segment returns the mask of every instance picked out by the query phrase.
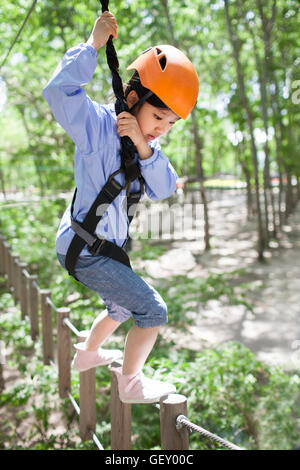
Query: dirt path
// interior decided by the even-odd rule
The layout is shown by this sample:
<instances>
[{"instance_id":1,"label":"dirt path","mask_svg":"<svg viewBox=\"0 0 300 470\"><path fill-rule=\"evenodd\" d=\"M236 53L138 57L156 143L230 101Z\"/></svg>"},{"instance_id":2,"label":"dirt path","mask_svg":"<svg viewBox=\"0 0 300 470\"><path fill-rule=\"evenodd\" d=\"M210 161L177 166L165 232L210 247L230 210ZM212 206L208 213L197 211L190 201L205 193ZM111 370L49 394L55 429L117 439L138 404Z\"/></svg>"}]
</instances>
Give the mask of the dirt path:
<instances>
[{"instance_id":1,"label":"dirt path","mask_svg":"<svg viewBox=\"0 0 300 470\"><path fill-rule=\"evenodd\" d=\"M174 273L187 275L189 277L206 276L210 273L218 273L231 272L236 269L246 268L246 280L251 281L252 288L247 294L247 301L253 307L254 315L243 305L226 305L223 300L211 300L194 315L194 324L188 327L188 333L179 333L177 329L165 328L164 337L174 339L179 346L188 346L197 350L230 340L240 341L260 358L272 364L282 365L286 368L300 368L300 207L293 215L278 242L271 242L271 247L266 253L266 263L259 263L256 258L254 224L246 222L245 203L243 196L226 195L222 200L211 202L209 212L211 224L212 248L210 253L203 253L203 241L180 240L170 243L170 250L158 259L145 261L143 266L151 277L150 281L158 277L166 278Z\"/></svg>"},{"instance_id":2,"label":"dirt path","mask_svg":"<svg viewBox=\"0 0 300 470\"><path fill-rule=\"evenodd\" d=\"M177 328L165 327L162 332L164 338L174 340L178 347L189 347L198 351L205 347L212 347L222 342L233 340L240 342L257 354L258 358L272 364L282 365L286 368L300 368L300 209L292 216L279 241L273 244L266 253L267 261L263 264L257 262L254 237L255 231L252 223L246 223L245 202L243 197L226 195L223 199L211 202L209 211L211 224L212 248L210 253L204 253L202 240L177 240L168 243L168 251L158 259L143 261L140 266L145 269L149 276L149 281L154 284L155 279L166 278L175 274L183 274L189 278L206 277L211 273L231 272L239 268L245 268L245 281L249 281L253 287L247 294L247 302L253 306L254 315L243 305L227 305L223 298L208 301L206 305L193 314L193 324L188 326L184 333ZM16 416L17 411L5 406L0 409L0 419L5 418L9 424L0 426L0 448L1 446L1 434L6 435L13 432L14 436L9 443L5 441L4 448L12 448L16 445L30 447L32 428L34 424L30 416L21 422ZM63 424L64 417L60 411L55 410L51 415L49 423L49 433L61 434L66 428ZM4 370L5 385L16 384L24 380L16 370L7 366ZM78 440L77 436L72 436L74 442ZM58 397L53 399L58 402Z\"/></svg>"}]
</instances>

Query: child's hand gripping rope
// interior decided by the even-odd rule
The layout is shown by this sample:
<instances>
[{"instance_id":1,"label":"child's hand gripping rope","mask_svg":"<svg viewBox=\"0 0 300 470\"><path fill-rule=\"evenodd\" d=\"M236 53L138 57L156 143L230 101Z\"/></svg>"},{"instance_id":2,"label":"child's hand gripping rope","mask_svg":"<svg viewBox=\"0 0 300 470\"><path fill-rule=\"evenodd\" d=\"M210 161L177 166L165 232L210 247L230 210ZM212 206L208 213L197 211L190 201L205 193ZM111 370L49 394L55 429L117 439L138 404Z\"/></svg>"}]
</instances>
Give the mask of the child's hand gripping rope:
<instances>
[{"instance_id":1,"label":"child's hand gripping rope","mask_svg":"<svg viewBox=\"0 0 300 470\"><path fill-rule=\"evenodd\" d=\"M87 44L91 45L97 50L106 44L108 40L111 35L115 38L117 38L117 22L115 17L108 11L106 11L96 20L91 34L87 42Z\"/></svg>"},{"instance_id":2,"label":"child's hand gripping rope","mask_svg":"<svg viewBox=\"0 0 300 470\"><path fill-rule=\"evenodd\" d=\"M124 111L117 116L117 128L118 132L121 137L128 136L137 147L140 145L145 143L145 140L143 136L139 125L135 116L134 116L128 112Z\"/></svg>"}]
</instances>

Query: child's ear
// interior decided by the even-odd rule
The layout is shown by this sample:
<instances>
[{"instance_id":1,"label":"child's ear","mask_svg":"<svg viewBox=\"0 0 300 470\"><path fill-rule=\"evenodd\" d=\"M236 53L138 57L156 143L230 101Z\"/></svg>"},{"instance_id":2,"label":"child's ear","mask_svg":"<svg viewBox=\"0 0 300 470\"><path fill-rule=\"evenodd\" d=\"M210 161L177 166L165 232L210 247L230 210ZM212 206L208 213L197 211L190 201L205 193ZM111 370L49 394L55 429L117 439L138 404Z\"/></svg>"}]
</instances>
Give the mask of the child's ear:
<instances>
[{"instance_id":1,"label":"child's ear","mask_svg":"<svg viewBox=\"0 0 300 470\"><path fill-rule=\"evenodd\" d=\"M136 92L137 91L131 90L128 95L126 99L128 104L129 108L132 108L139 100L139 98Z\"/></svg>"}]
</instances>

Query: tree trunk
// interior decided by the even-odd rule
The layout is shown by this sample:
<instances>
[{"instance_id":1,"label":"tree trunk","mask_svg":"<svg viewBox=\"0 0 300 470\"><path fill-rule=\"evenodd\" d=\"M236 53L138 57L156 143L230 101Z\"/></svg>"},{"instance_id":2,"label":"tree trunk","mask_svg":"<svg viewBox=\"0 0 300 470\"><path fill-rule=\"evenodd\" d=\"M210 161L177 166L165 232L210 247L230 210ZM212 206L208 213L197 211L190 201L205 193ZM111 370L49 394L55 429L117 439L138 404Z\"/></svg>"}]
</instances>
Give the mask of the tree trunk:
<instances>
[{"instance_id":1,"label":"tree trunk","mask_svg":"<svg viewBox=\"0 0 300 470\"><path fill-rule=\"evenodd\" d=\"M239 149L239 144L238 147L238 161L242 169L246 182L247 202L247 219L248 221L252 218L253 214L253 202L252 198L251 181L251 177L250 172L247 166L247 164L241 157L241 153Z\"/></svg>"},{"instance_id":2,"label":"tree trunk","mask_svg":"<svg viewBox=\"0 0 300 470\"><path fill-rule=\"evenodd\" d=\"M1 362L0 364L0 393L2 393L5 388L5 383L3 375L3 368Z\"/></svg>"},{"instance_id":3,"label":"tree trunk","mask_svg":"<svg viewBox=\"0 0 300 470\"><path fill-rule=\"evenodd\" d=\"M168 0L161 0L161 1L164 11L167 21L168 25L168 29L170 33L171 37L172 44L173 46L178 48L179 47L178 44L174 30L170 15L169 10Z\"/></svg>"},{"instance_id":4,"label":"tree trunk","mask_svg":"<svg viewBox=\"0 0 300 470\"><path fill-rule=\"evenodd\" d=\"M194 141L195 145L195 157L197 176L200 180L200 192L203 205L204 215L204 241L205 249L207 252L210 248L209 220L208 209L208 205L204 186L203 182L204 178L202 161L203 161L202 155L203 145L203 139L199 135L197 123L196 112L194 109L191 114L192 120Z\"/></svg>"},{"instance_id":5,"label":"tree trunk","mask_svg":"<svg viewBox=\"0 0 300 470\"><path fill-rule=\"evenodd\" d=\"M294 124L293 106L292 100L290 99L287 104L288 112L288 127L287 138L288 136L289 159L291 162L293 158L291 154L294 153L298 146L297 138L295 137L295 133L294 129L297 125L295 122ZM296 205L296 195L294 192L292 182L292 177L294 174L293 172L295 167L293 165L292 168L288 167L289 168L288 172L289 176L288 178L290 195L289 193L290 202L289 215L295 209ZM291 74L291 79L293 82L293 77ZM298 132L297 135L298 138Z\"/></svg>"},{"instance_id":6,"label":"tree trunk","mask_svg":"<svg viewBox=\"0 0 300 470\"><path fill-rule=\"evenodd\" d=\"M269 169L270 165L269 160L268 132L267 103L267 97L266 90L265 75L263 71L260 59L258 54L255 36L251 28L247 22L245 22L246 27L252 37L254 53L259 80L260 91L261 97L260 104L262 116L263 117L264 129L266 137L266 141L264 145L265 161L264 160L263 181L264 205L265 225L266 245L269 241L269 201L268 192L270 185L270 173Z\"/></svg>"},{"instance_id":7,"label":"tree trunk","mask_svg":"<svg viewBox=\"0 0 300 470\"><path fill-rule=\"evenodd\" d=\"M267 90L267 84L269 81L270 57L271 45L271 35L276 15L276 0L273 1L271 18L267 18L264 13L263 6L261 0L257 0L257 4L261 19L264 41L264 56L262 62L262 71L260 71L259 57L257 51L255 54L259 76L261 96L261 106L264 126L264 130L266 135L266 142L264 147L265 153L264 189L266 193L270 193L272 211L273 227L273 236L276 237L277 233L275 202L274 194L272 186L270 183L270 155L268 141L269 132L268 131L269 126L268 121L269 120L268 116L269 102ZM266 207L266 229L267 235L269 234L268 219L268 207ZM253 36L253 41L255 45L255 39ZM268 201L266 201L266 206L268 205Z\"/></svg>"},{"instance_id":8,"label":"tree trunk","mask_svg":"<svg viewBox=\"0 0 300 470\"><path fill-rule=\"evenodd\" d=\"M285 185L283 182L283 176L281 176L280 183L280 205L283 198L285 192L285 204L284 211L280 211L281 219L281 224L286 223L289 215L292 211L294 205L292 189L291 182L291 176L290 171L286 163L281 151L281 144L285 139L289 140L290 145L289 148L292 148L291 143L291 136L287 133L281 118L281 112L279 94L279 87L275 73L274 73L272 77L275 87L275 98L272 102L272 107L276 107L276 122L278 123L277 127L279 128L280 140L276 138L276 144L280 151L276 153L279 160L278 165L284 170L284 174L286 179ZM290 113L288 116L290 120Z\"/></svg>"},{"instance_id":9,"label":"tree trunk","mask_svg":"<svg viewBox=\"0 0 300 470\"><path fill-rule=\"evenodd\" d=\"M0 165L0 172L1 188L2 192L5 200L7 200L5 187L5 181L3 171Z\"/></svg>"},{"instance_id":10,"label":"tree trunk","mask_svg":"<svg viewBox=\"0 0 300 470\"><path fill-rule=\"evenodd\" d=\"M292 185L292 176L287 166L285 164L286 179L287 177L286 188L286 199L285 218L285 223L287 223L289 215L292 213L294 206L293 190Z\"/></svg>"},{"instance_id":11,"label":"tree trunk","mask_svg":"<svg viewBox=\"0 0 300 470\"><path fill-rule=\"evenodd\" d=\"M204 240L205 250L210 250L209 220L208 211L208 207L203 180L204 175L203 174L202 155L203 143L203 139L199 135L197 124L197 120L195 112L195 108L191 113L192 121L192 126L194 139L195 151L195 167L197 175L200 179L200 192L202 200L204 212ZM179 47L178 43L173 26L169 10L168 0L162 0L162 4L167 21L168 27L170 34L172 43L175 47Z\"/></svg>"},{"instance_id":12,"label":"tree trunk","mask_svg":"<svg viewBox=\"0 0 300 470\"><path fill-rule=\"evenodd\" d=\"M284 212L282 207L284 194L283 173L283 160L281 150L281 144L283 137L284 130L283 129L283 124L281 118L281 111L280 106L278 89L278 85L275 73L271 73L272 81L274 85L274 92L271 96L271 103L273 119L273 126L275 135L276 153L276 157L277 167L279 182L278 203L279 223L279 227L282 228L284 221Z\"/></svg>"},{"instance_id":13,"label":"tree trunk","mask_svg":"<svg viewBox=\"0 0 300 470\"><path fill-rule=\"evenodd\" d=\"M242 106L246 112L247 122L249 130L251 142L251 152L253 164L255 185L256 206L257 216L258 247L257 245L258 258L261 262L264 258L265 238L265 231L263 226L260 203L260 193L258 171L257 151L254 137L253 118L246 95L245 86L241 63L239 57L239 45L237 36L233 34L231 20L229 12L228 0L225 0L225 12L227 25L229 36L233 51L234 60L235 60L239 94Z\"/></svg>"}]
</instances>

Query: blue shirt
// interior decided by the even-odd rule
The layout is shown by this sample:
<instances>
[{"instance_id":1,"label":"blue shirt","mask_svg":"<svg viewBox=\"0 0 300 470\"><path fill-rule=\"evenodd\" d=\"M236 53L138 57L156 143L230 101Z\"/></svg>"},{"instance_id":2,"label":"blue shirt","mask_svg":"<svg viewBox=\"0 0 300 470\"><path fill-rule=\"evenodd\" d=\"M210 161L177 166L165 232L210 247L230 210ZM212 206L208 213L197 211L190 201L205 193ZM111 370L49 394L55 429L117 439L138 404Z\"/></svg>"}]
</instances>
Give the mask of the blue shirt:
<instances>
[{"instance_id":1,"label":"blue shirt","mask_svg":"<svg viewBox=\"0 0 300 470\"><path fill-rule=\"evenodd\" d=\"M44 90L43 94L49 105L55 118L75 143L75 157L74 172L77 191L73 215L76 220L82 221L100 191L112 173L118 170L121 166L120 150L121 140L117 130L114 104L100 105L90 99L82 87L91 80L97 64L97 52L91 45L81 44L67 51ZM149 158L141 160L135 153L135 161L139 166L145 182L145 190L148 197L153 200L159 200L167 198L174 193L178 176L167 158L162 152L156 139L149 144L154 154ZM94 232L101 238L105 238L121 247L125 244L129 225L126 206L126 189L122 191L104 213ZM63 216L56 237L56 252L66 254L70 243L75 233L70 226L70 203ZM139 192L140 187L139 181L135 180L131 185L131 193ZM114 178L124 186L125 180L123 171ZM89 254L86 245L81 254Z\"/></svg>"}]
</instances>

